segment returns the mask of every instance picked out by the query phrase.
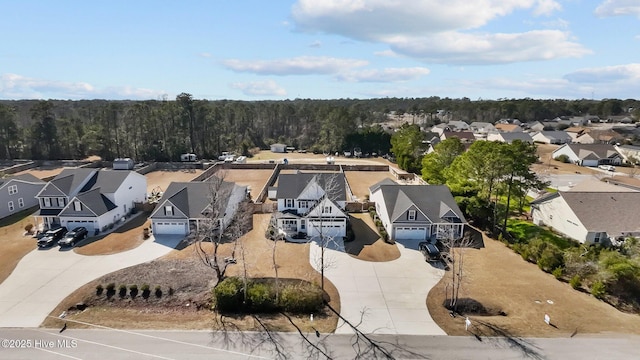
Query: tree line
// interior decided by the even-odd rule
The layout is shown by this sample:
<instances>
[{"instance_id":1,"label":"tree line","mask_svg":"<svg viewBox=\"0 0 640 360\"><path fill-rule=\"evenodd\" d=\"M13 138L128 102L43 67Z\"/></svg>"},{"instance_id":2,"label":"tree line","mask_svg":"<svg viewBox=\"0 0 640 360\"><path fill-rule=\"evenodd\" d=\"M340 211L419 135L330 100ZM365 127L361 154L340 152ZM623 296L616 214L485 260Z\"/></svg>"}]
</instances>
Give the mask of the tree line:
<instances>
[{"instance_id":1,"label":"tree line","mask_svg":"<svg viewBox=\"0 0 640 360\"><path fill-rule=\"evenodd\" d=\"M523 99L477 100L433 97L421 98L342 99L328 100L300 99L277 101L198 100L188 93L181 93L173 100L123 101L91 100L70 101L58 100L38 100L0 101L0 159L28 158L33 159L79 159L91 155L98 155L104 158L131 157L137 160L176 161L181 153L192 152L203 158L214 158L225 150L248 156L252 148L267 148L270 144L278 142L301 149L318 152L336 152L360 147L364 153L386 153L390 152L392 131L387 127L376 125L385 123L388 114L410 114L408 122L426 126L434 125L445 119L454 120L494 122L502 118L517 118L523 121L542 120L559 116L597 115L602 117L631 113L638 115L640 103L634 99L576 100L545 100Z\"/></svg>"}]
</instances>

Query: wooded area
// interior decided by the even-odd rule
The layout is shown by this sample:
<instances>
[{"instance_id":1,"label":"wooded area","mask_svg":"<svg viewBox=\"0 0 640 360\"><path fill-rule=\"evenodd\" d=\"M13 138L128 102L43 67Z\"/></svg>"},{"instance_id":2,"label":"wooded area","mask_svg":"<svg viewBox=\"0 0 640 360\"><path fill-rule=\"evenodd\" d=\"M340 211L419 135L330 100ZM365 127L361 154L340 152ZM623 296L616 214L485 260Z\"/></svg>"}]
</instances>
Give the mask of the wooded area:
<instances>
[{"instance_id":1,"label":"wooded area","mask_svg":"<svg viewBox=\"0 0 640 360\"><path fill-rule=\"evenodd\" d=\"M365 100L351 99L321 100L301 99L277 101L198 100L183 92L174 101L38 100L0 101L0 159L80 159L90 155L98 155L108 160L119 157L130 157L136 160L178 161L181 153L192 152L203 158L216 158L223 150L248 155L251 148L267 148L270 144L278 142L301 149L318 152L335 152L360 147L364 153L389 153L391 145L391 134L388 128L375 125L388 121L387 114L412 114L423 125L437 124L444 117L454 120L494 122L502 118L517 118L523 121L543 120L561 116L597 115L603 117L625 114L631 109L636 113L640 110L640 102L632 99L580 100L543 100L521 99L481 100L438 98L386 98Z\"/></svg>"}]
</instances>

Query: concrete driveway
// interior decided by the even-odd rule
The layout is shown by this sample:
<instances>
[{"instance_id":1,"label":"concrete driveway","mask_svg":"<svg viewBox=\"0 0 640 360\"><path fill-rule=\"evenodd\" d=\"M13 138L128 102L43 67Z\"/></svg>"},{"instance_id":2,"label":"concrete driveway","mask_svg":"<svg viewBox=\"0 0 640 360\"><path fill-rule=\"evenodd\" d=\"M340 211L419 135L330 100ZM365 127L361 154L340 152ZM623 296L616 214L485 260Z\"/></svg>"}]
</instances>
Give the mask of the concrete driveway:
<instances>
[{"instance_id":1,"label":"concrete driveway","mask_svg":"<svg viewBox=\"0 0 640 360\"><path fill-rule=\"evenodd\" d=\"M60 302L74 291L85 284L97 278L120 269L150 261L164 255L173 249L180 242L181 238L175 237L164 237L156 239L151 237L135 249L117 254L101 256L87 256L79 255L72 251L59 251L57 247L44 250L35 250L23 257L12 273L0 286L0 327L38 327Z\"/></svg>"},{"instance_id":2,"label":"concrete driveway","mask_svg":"<svg viewBox=\"0 0 640 360\"><path fill-rule=\"evenodd\" d=\"M400 258L387 262L369 262L356 259L344 252L342 243L325 250L325 264L331 264L325 271L325 275L337 288L340 295L341 315L353 324L361 324L357 327L365 333L417 335L446 335L444 331L433 321L426 306L427 293L440 281L445 272L426 263L422 254L417 250L409 249L398 243L397 245L401 254ZM310 253L310 262L318 271L321 248L316 242L311 242ZM336 334L352 334L353 329L339 320Z\"/></svg>"}]
</instances>

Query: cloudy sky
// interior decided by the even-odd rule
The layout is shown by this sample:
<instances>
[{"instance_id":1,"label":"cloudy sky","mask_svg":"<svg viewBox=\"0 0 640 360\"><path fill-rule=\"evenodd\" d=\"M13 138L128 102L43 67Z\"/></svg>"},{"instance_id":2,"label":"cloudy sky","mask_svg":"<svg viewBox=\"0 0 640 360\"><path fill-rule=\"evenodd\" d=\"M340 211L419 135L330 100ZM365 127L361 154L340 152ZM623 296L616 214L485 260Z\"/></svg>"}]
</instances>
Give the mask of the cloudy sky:
<instances>
[{"instance_id":1,"label":"cloudy sky","mask_svg":"<svg viewBox=\"0 0 640 360\"><path fill-rule=\"evenodd\" d=\"M310 98L441 97L480 99L521 98L562 98L567 99L638 98L640 93L640 0L230 0L137 0L133 1L3 0L0 25L3 40L0 49L0 99L171 99L185 91L200 99L233 99L248 100Z\"/></svg>"}]
</instances>

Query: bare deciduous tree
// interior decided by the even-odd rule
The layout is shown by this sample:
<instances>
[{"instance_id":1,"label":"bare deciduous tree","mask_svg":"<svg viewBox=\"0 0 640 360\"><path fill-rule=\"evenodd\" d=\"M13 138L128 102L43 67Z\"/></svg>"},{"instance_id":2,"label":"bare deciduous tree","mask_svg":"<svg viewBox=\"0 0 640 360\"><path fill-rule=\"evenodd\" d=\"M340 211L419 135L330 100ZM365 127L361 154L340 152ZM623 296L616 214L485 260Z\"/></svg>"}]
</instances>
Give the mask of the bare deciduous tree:
<instances>
[{"instance_id":1,"label":"bare deciduous tree","mask_svg":"<svg viewBox=\"0 0 640 360\"><path fill-rule=\"evenodd\" d=\"M441 241L443 248L443 258L445 265L449 267L448 281L445 285L445 297L448 302L449 311L456 312L461 289L465 280L464 267L465 253L466 249L475 245L473 238L468 231L461 237L454 236L453 230L447 230L446 236Z\"/></svg>"}]
</instances>

